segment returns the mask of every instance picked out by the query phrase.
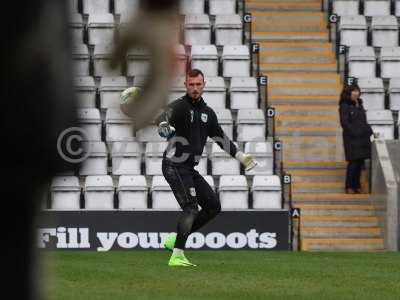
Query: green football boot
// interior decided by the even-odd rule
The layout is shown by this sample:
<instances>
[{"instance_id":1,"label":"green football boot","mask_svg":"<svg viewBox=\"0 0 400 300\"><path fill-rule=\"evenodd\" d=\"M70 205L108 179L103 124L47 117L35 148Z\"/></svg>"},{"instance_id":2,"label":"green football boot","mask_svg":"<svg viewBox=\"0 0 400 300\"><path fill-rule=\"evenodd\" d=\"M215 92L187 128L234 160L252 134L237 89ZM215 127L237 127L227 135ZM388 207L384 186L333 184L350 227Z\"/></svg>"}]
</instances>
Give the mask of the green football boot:
<instances>
[{"instance_id":1,"label":"green football boot","mask_svg":"<svg viewBox=\"0 0 400 300\"><path fill-rule=\"evenodd\" d=\"M189 262L187 258L182 254L183 255L176 255L172 254L169 260L168 265L168 266L173 267L195 267L196 265Z\"/></svg>"},{"instance_id":2,"label":"green football boot","mask_svg":"<svg viewBox=\"0 0 400 300\"><path fill-rule=\"evenodd\" d=\"M167 238L164 243L164 248L169 251L173 251L176 239L176 233L171 233L173 234L170 234Z\"/></svg>"}]
</instances>

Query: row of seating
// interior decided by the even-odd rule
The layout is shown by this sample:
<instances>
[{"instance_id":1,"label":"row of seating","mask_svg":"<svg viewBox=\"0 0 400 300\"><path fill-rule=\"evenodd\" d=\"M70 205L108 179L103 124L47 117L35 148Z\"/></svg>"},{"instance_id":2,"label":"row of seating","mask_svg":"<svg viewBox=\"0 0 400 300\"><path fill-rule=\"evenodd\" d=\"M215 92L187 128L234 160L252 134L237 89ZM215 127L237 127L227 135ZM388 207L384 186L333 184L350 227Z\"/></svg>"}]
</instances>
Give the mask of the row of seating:
<instances>
[{"instance_id":1,"label":"row of seating","mask_svg":"<svg viewBox=\"0 0 400 300\"><path fill-rule=\"evenodd\" d=\"M367 121L371 126L373 131L379 134L379 139L391 140L395 139L395 125L400 126L400 118L395 124L394 117L392 111L388 110L368 110L366 113L367 117Z\"/></svg>"},{"instance_id":2,"label":"row of seating","mask_svg":"<svg viewBox=\"0 0 400 300\"><path fill-rule=\"evenodd\" d=\"M364 108L367 110L383 110L387 108L397 113L400 109L400 78L394 78L390 79L389 84L386 89L382 78L368 77L366 78L359 78L357 81L362 93L362 97L364 104ZM385 101L386 95L388 95L388 104L386 108Z\"/></svg>"},{"instance_id":3,"label":"row of seating","mask_svg":"<svg viewBox=\"0 0 400 300\"><path fill-rule=\"evenodd\" d=\"M400 16L400 5L399 0L393 0L394 4L394 9L392 12L391 6L392 0L333 0L333 13L341 16L350 15L355 15L362 14L369 17L378 16L385 16L393 14L396 16ZM363 2L363 6L359 5Z\"/></svg>"},{"instance_id":4,"label":"row of seating","mask_svg":"<svg viewBox=\"0 0 400 300\"><path fill-rule=\"evenodd\" d=\"M227 108L227 97L229 94L230 102L229 107L234 110L243 109L254 109L258 108L258 97L259 95L257 81L255 77L233 77L227 89L224 77L213 77L207 76L206 83L203 96L208 106L216 110L221 110ZM74 84L75 93L78 99L77 104L77 108L96 108L96 98L98 93L100 97L100 109L104 111L110 108L119 108L120 102L120 93L128 87L128 79L122 76L116 77L102 77L99 83L99 87L96 86L94 78L87 76L75 77ZM185 77L178 77L172 84L169 99L169 103L179 98L186 93L186 89L184 85ZM136 78L132 81L134 86L141 87L145 78Z\"/></svg>"},{"instance_id":5,"label":"row of seating","mask_svg":"<svg viewBox=\"0 0 400 300\"><path fill-rule=\"evenodd\" d=\"M228 14L235 14L237 10L237 1L235 0L180 0L179 13L183 15L190 14L202 14L207 13L211 15ZM117 14L130 13L134 13L138 8L139 0L82 0L82 12L85 14L100 14L113 13ZM73 13L78 13L79 9L78 0L69 0L70 10ZM206 3L209 8L210 9L206 10Z\"/></svg>"},{"instance_id":6,"label":"row of seating","mask_svg":"<svg viewBox=\"0 0 400 300\"><path fill-rule=\"evenodd\" d=\"M145 176L120 176L117 187L114 187L113 181L111 176L87 176L85 182L83 190L84 202L84 208L88 210L112 210L117 208L122 210L143 209L151 208L156 209L166 209L179 210L180 208L170 187L163 176L156 176L152 177L150 188L149 189ZM218 192L222 209L249 209L249 187L246 177L242 175L235 176L221 176L219 181ZM51 189L51 201L50 208L56 210L79 210L81 206L81 188L77 177L71 176L66 176L62 177L55 177L52 182ZM252 182L250 190L253 199L252 204L252 208L267 208L280 209L282 206L282 190L280 177L273 175L271 176L254 176ZM215 190L214 181L212 176L204 176L205 180L209 183L211 187ZM151 197L150 206L148 199L149 193ZM115 196L117 196L117 205L115 205Z\"/></svg>"},{"instance_id":7,"label":"row of seating","mask_svg":"<svg viewBox=\"0 0 400 300\"><path fill-rule=\"evenodd\" d=\"M225 45L220 56L215 45L202 45L192 46L190 54L186 52L183 46L177 47L176 56L178 66L178 74L183 76L188 58L191 63L192 68L198 68L202 70L206 76L222 76L227 78L234 77L250 77L250 52L246 45ZM94 47L93 55L91 55L88 46L84 44L76 44L73 49L72 53L74 76L95 76L100 77L121 76L123 72L122 68L110 69L109 63L113 49L110 45L99 44ZM136 48L130 50L127 56L126 69L126 76L147 76L150 62L150 56L146 50Z\"/></svg>"}]
</instances>

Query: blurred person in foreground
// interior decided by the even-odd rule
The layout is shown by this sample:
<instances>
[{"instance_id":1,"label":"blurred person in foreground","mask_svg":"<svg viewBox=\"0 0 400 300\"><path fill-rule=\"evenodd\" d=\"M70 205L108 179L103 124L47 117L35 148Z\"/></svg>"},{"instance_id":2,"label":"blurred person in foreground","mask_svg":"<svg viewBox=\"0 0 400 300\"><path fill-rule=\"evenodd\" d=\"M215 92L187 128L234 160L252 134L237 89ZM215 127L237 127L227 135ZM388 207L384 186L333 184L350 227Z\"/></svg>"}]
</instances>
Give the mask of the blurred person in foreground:
<instances>
[{"instance_id":1,"label":"blurred person in foreground","mask_svg":"<svg viewBox=\"0 0 400 300\"><path fill-rule=\"evenodd\" d=\"M361 93L360 88L355 84L353 84L348 87L345 87L341 94L339 106L340 118L341 125L343 129L343 138L346 162L348 161L346 176L345 191L348 194L361 193L361 185L360 180L361 172L365 159L370 159L371 155L371 137L373 134L376 138L378 134L374 134L370 126L367 122L366 113L364 108L362 99L360 97Z\"/></svg>"}]
</instances>

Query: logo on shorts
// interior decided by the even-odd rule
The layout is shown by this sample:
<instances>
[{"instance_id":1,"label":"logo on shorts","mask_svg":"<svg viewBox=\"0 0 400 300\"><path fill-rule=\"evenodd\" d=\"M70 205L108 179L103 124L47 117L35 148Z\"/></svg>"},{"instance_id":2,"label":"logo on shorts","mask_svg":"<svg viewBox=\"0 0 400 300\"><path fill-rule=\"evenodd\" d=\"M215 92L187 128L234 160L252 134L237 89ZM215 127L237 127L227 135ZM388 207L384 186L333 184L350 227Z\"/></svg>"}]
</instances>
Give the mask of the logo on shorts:
<instances>
[{"instance_id":1,"label":"logo on shorts","mask_svg":"<svg viewBox=\"0 0 400 300\"><path fill-rule=\"evenodd\" d=\"M205 123L206 123L208 119L208 115L204 113L202 113L201 116L201 120Z\"/></svg>"},{"instance_id":2,"label":"logo on shorts","mask_svg":"<svg viewBox=\"0 0 400 300\"><path fill-rule=\"evenodd\" d=\"M190 187L189 189L190 193L191 196L195 197L196 196L196 192L194 187Z\"/></svg>"}]
</instances>

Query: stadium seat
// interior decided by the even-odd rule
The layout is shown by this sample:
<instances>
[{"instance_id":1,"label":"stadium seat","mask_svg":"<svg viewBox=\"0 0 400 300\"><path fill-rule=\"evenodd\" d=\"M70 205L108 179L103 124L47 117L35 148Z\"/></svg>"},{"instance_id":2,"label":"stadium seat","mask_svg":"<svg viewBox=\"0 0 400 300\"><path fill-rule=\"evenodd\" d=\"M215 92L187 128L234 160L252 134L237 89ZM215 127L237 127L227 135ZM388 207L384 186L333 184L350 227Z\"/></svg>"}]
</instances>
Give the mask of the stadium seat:
<instances>
[{"instance_id":1,"label":"stadium seat","mask_svg":"<svg viewBox=\"0 0 400 300\"><path fill-rule=\"evenodd\" d=\"M116 15L120 15L124 14L129 15L136 13L139 7L139 0L114 0L114 11Z\"/></svg>"},{"instance_id":2,"label":"stadium seat","mask_svg":"<svg viewBox=\"0 0 400 300\"><path fill-rule=\"evenodd\" d=\"M95 45L94 50L94 55L93 59L94 65L94 76L100 76L100 77L104 76L108 77L117 76L121 76L121 68L117 66L114 70L109 67L109 61L111 57L112 50L112 46L99 44L100 45Z\"/></svg>"},{"instance_id":3,"label":"stadium seat","mask_svg":"<svg viewBox=\"0 0 400 300\"><path fill-rule=\"evenodd\" d=\"M80 176L99 175L107 175L107 150L104 142L85 142L82 146L83 150L83 154L89 156L80 164L79 174Z\"/></svg>"},{"instance_id":4,"label":"stadium seat","mask_svg":"<svg viewBox=\"0 0 400 300\"><path fill-rule=\"evenodd\" d=\"M349 47L348 58L349 76L358 78L363 77L376 77L376 62L375 53L373 47L352 46Z\"/></svg>"},{"instance_id":5,"label":"stadium seat","mask_svg":"<svg viewBox=\"0 0 400 300\"><path fill-rule=\"evenodd\" d=\"M392 140L394 139L394 121L392 113L390 110L370 110L368 111L367 112L367 120L368 122L371 126L373 131L379 133L379 139Z\"/></svg>"},{"instance_id":6,"label":"stadium seat","mask_svg":"<svg viewBox=\"0 0 400 300\"><path fill-rule=\"evenodd\" d=\"M372 18L371 26L372 36L372 45L375 47L393 47L398 46L398 25L397 20L395 16L377 16Z\"/></svg>"},{"instance_id":7,"label":"stadium seat","mask_svg":"<svg viewBox=\"0 0 400 300\"><path fill-rule=\"evenodd\" d=\"M148 175L162 175L162 167L161 169L162 163L163 153L167 147L168 143L169 142L150 142L146 144L145 151L145 174Z\"/></svg>"},{"instance_id":8,"label":"stadium seat","mask_svg":"<svg viewBox=\"0 0 400 300\"><path fill-rule=\"evenodd\" d=\"M388 47L386 48L381 48L379 60L380 64L381 72L381 77L386 79L387 78L393 78L400 77L400 47Z\"/></svg>"},{"instance_id":9,"label":"stadium seat","mask_svg":"<svg viewBox=\"0 0 400 300\"><path fill-rule=\"evenodd\" d=\"M395 11L394 15L397 17L399 17L400 15L400 0L394 0Z\"/></svg>"},{"instance_id":10,"label":"stadium seat","mask_svg":"<svg viewBox=\"0 0 400 300\"><path fill-rule=\"evenodd\" d=\"M232 77L229 90L230 94L230 105L231 109L254 109L258 108L258 87L256 78L252 77Z\"/></svg>"},{"instance_id":11,"label":"stadium seat","mask_svg":"<svg viewBox=\"0 0 400 300\"><path fill-rule=\"evenodd\" d=\"M224 46L222 55L223 67L223 77L236 77L240 76L249 77L250 75L250 56L248 47L244 45L238 45L234 46L231 45Z\"/></svg>"},{"instance_id":12,"label":"stadium seat","mask_svg":"<svg viewBox=\"0 0 400 300\"><path fill-rule=\"evenodd\" d=\"M191 14L185 16L184 27L184 39L186 45L209 45L211 41L211 26L209 16L204 14Z\"/></svg>"},{"instance_id":13,"label":"stadium seat","mask_svg":"<svg viewBox=\"0 0 400 300\"><path fill-rule=\"evenodd\" d=\"M108 0L83 0L82 7L83 5L83 13L86 14L103 14L110 13L110 1Z\"/></svg>"},{"instance_id":14,"label":"stadium seat","mask_svg":"<svg viewBox=\"0 0 400 300\"><path fill-rule=\"evenodd\" d=\"M259 109L239 109L237 117L237 141L241 142L260 141L265 141L266 128L266 122L263 110Z\"/></svg>"},{"instance_id":15,"label":"stadium seat","mask_svg":"<svg viewBox=\"0 0 400 300\"><path fill-rule=\"evenodd\" d=\"M245 171L245 175L272 175L274 171L274 167L273 144L270 142L247 142L245 145L245 152L253 156L257 162L257 166L253 168L253 169L249 171Z\"/></svg>"},{"instance_id":16,"label":"stadium seat","mask_svg":"<svg viewBox=\"0 0 400 300\"><path fill-rule=\"evenodd\" d=\"M130 141L134 141L134 132L133 127L132 120L118 109L108 109L106 115L106 142Z\"/></svg>"},{"instance_id":17,"label":"stadium seat","mask_svg":"<svg viewBox=\"0 0 400 300\"><path fill-rule=\"evenodd\" d=\"M82 15L78 13L74 13L69 15L69 28L70 36L72 39L73 44L80 44L84 42L83 38L84 34L84 24Z\"/></svg>"},{"instance_id":18,"label":"stadium seat","mask_svg":"<svg viewBox=\"0 0 400 300\"><path fill-rule=\"evenodd\" d=\"M180 14L184 15L195 14L204 14L205 10L205 0L180 0L180 5L179 10Z\"/></svg>"},{"instance_id":19,"label":"stadium seat","mask_svg":"<svg viewBox=\"0 0 400 300\"><path fill-rule=\"evenodd\" d=\"M142 48L134 48L129 50L127 57L127 75L130 76L144 76L148 75L149 69L150 59L150 55L146 49Z\"/></svg>"},{"instance_id":20,"label":"stadium seat","mask_svg":"<svg viewBox=\"0 0 400 300\"><path fill-rule=\"evenodd\" d=\"M248 186L247 181L245 176L241 175L233 176L226 175L220 177L219 188L219 196L221 204L221 210L232 209L248 209Z\"/></svg>"},{"instance_id":21,"label":"stadium seat","mask_svg":"<svg viewBox=\"0 0 400 300\"><path fill-rule=\"evenodd\" d=\"M175 65L176 71L176 76L185 76L186 72L188 57L186 53L185 48L183 45L179 44L175 47L175 51L176 67Z\"/></svg>"},{"instance_id":22,"label":"stadium seat","mask_svg":"<svg viewBox=\"0 0 400 300\"><path fill-rule=\"evenodd\" d=\"M51 188L51 209L58 210L80 210L80 196L81 190L78 178L74 176L57 176L52 179Z\"/></svg>"},{"instance_id":23,"label":"stadium seat","mask_svg":"<svg viewBox=\"0 0 400 300\"><path fill-rule=\"evenodd\" d=\"M120 108L120 93L128 87L128 83L126 77L119 76L117 77L101 77L99 92L100 96L100 106L103 111L109 108Z\"/></svg>"},{"instance_id":24,"label":"stadium seat","mask_svg":"<svg viewBox=\"0 0 400 300\"><path fill-rule=\"evenodd\" d=\"M359 15L352 15L350 16L342 16L339 23L340 41L341 45L352 46L367 46L367 25L365 16Z\"/></svg>"},{"instance_id":25,"label":"stadium seat","mask_svg":"<svg viewBox=\"0 0 400 300\"><path fill-rule=\"evenodd\" d=\"M185 77L181 76L177 77L176 77L171 84L170 91L168 98L168 102L170 103L185 95L186 93L186 88L184 83L185 81Z\"/></svg>"},{"instance_id":26,"label":"stadium seat","mask_svg":"<svg viewBox=\"0 0 400 300\"><path fill-rule=\"evenodd\" d=\"M112 146L111 159L112 157L112 175L137 175L141 174L141 156L142 156L140 147L137 142L115 142Z\"/></svg>"},{"instance_id":27,"label":"stadium seat","mask_svg":"<svg viewBox=\"0 0 400 300\"><path fill-rule=\"evenodd\" d=\"M89 141L100 141L101 139L102 124L101 123L100 113L98 109L94 108L83 108L77 110L77 121L79 125L85 133L82 139Z\"/></svg>"},{"instance_id":28,"label":"stadium seat","mask_svg":"<svg viewBox=\"0 0 400 300\"><path fill-rule=\"evenodd\" d=\"M97 91L95 83L93 77L85 76L81 76L83 77L74 77L74 91L77 98L77 107L80 108L95 108L96 106L96 91Z\"/></svg>"},{"instance_id":29,"label":"stadium seat","mask_svg":"<svg viewBox=\"0 0 400 300\"><path fill-rule=\"evenodd\" d=\"M339 16L354 15L358 15L359 13L360 0L333 0L333 13L339 15Z\"/></svg>"},{"instance_id":30,"label":"stadium seat","mask_svg":"<svg viewBox=\"0 0 400 300\"><path fill-rule=\"evenodd\" d=\"M180 210L180 207L168 183L163 176L153 176L152 181L151 189L152 207L154 209L163 209L176 210Z\"/></svg>"},{"instance_id":31,"label":"stadium seat","mask_svg":"<svg viewBox=\"0 0 400 300\"><path fill-rule=\"evenodd\" d=\"M145 176L138 175L136 176L120 176L119 179L117 191L119 203L118 207L122 210L143 209L147 209L148 207L147 203L148 193L148 189L146 180Z\"/></svg>"},{"instance_id":32,"label":"stadium seat","mask_svg":"<svg viewBox=\"0 0 400 300\"><path fill-rule=\"evenodd\" d=\"M391 1L389 0L364 0L364 15L367 16L385 16L390 15L390 9Z\"/></svg>"},{"instance_id":33,"label":"stadium seat","mask_svg":"<svg viewBox=\"0 0 400 300\"><path fill-rule=\"evenodd\" d=\"M217 49L215 45L193 45L191 52L191 56L192 68L196 68L202 70L202 71L206 77L213 77L218 76L218 56Z\"/></svg>"},{"instance_id":34,"label":"stadium seat","mask_svg":"<svg viewBox=\"0 0 400 300\"><path fill-rule=\"evenodd\" d=\"M217 109L215 110L214 110L217 116L219 124L227 136L228 137L232 140L233 138L233 120L231 110L227 109Z\"/></svg>"},{"instance_id":35,"label":"stadium seat","mask_svg":"<svg viewBox=\"0 0 400 300\"><path fill-rule=\"evenodd\" d=\"M240 175L240 165L239 161L234 158L228 153L223 150L218 144L214 142L211 148L211 152L210 156L212 165L212 175Z\"/></svg>"},{"instance_id":36,"label":"stadium seat","mask_svg":"<svg viewBox=\"0 0 400 300\"><path fill-rule=\"evenodd\" d=\"M78 13L78 0L68 0L68 12L71 14Z\"/></svg>"},{"instance_id":37,"label":"stadium seat","mask_svg":"<svg viewBox=\"0 0 400 300\"><path fill-rule=\"evenodd\" d=\"M220 46L227 45L241 45L242 43L243 35L242 37L243 32L242 21L240 15L232 14L234 15L217 15L215 22L215 38L216 42L215 44Z\"/></svg>"},{"instance_id":38,"label":"stadium seat","mask_svg":"<svg viewBox=\"0 0 400 300\"><path fill-rule=\"evenodd\" d=\"M140 142L161 142L165 141L165 138L162 138L158 133L158 126L154 125L150 125L141 129L136 132L136 140Z\"/></svg>"},{"instance_id":39,"label":"stadium seat","mask_svg":"<svg viewBox=\"0 0 400 300\"><path fill-rule=\"evenodd\" d=\"M114 30L115 32L114 18L112 14L90 14L88 20L88 40L89 44L94 45L102 44L107 45L112 45L114 42Z\"/></svg>"},{"instance_id":40,"label":"stadium seat","mask_svg":"<svg viewBox=\"0 0 400 300\"><path fill-rule=\"evenodd\" d=\"M361 97L363 101L363 105L366 110L383 110L385 107L385 92L382 78L361 78L358 80L358 84L361 90Z\"/></svg>"},{"instance_id":41,"label":"stadium seat","mask_svg":"<svg viewBox=\"0 0 400 300\"><path fill-rule=\"evenodd\" d=\"M111 176L105 175L103 176L87 176L85 182L84 194L85 198L85 210L114 210L114 192L115 192Z\"/></svg>"},{"instance_id":42,"label":"stadium seat","mask_svg":"<svg viewBox=\"0 0 400 300\"><path fill-rule=\"evenodd\" d=\"M388 93L389 91L389 97L390 109L393 111L399 111L400 109L400 78L392 78L391 80L390 78Z\"/></svg>"},{"instance_id":43,"label":"stadium seat","mask_svg":"<svg viewBox=\"0 0 400 300\"><path fill-rule=\"evenodd\" d=\"M90 59L89 52L87 45L83 44L75 44L72 48L73 72L74 76L89 76L90 69L89 68Z\"/></svg>"},{"instance_id":44,"label":"stadium seat","mask_svg":"<svg viewBox=\"0 0 400 300\"><path fill-rule=\"evenodd\" d=\"M207 154L206 148L205 146L202 154L198 165L196 167L195 165L195 170L196 170L202 175L206 175L207 173L207 159L208 155Z\"/></svg>"},{"instance_id":45,"label":"stadium seat","mask_svg":"<svg viewBox=\"0 0 400 300\"><path fill-rule=\"evenodd\" d=\"M206 84L204 89L203 98L207 104L209 106L213 109L222 109L226 108L226 91L224 78L220 77L207 77L206 80Z\"/></svg>"},{"instance_id":46,"label":"stadium seat","mask_svg":"<svg viewBox=\"0 0 400 300\"><path fill-rule=\"evenodd\" d=\"M210 15L236 14L236 0L209 0L209 11Z\"/></svg>"},{"instance_id":47,"label":"stadium seat","mask_svg":"<svg viewBox=\"0 0 400 300\"><path fill-rule=\"evenodd\" d=\"M282 209L282 189L280 177L275 175L270 176L254 176L251 189L252 194L253 198L253 209Z\"/></svg>"}]
</instances>

